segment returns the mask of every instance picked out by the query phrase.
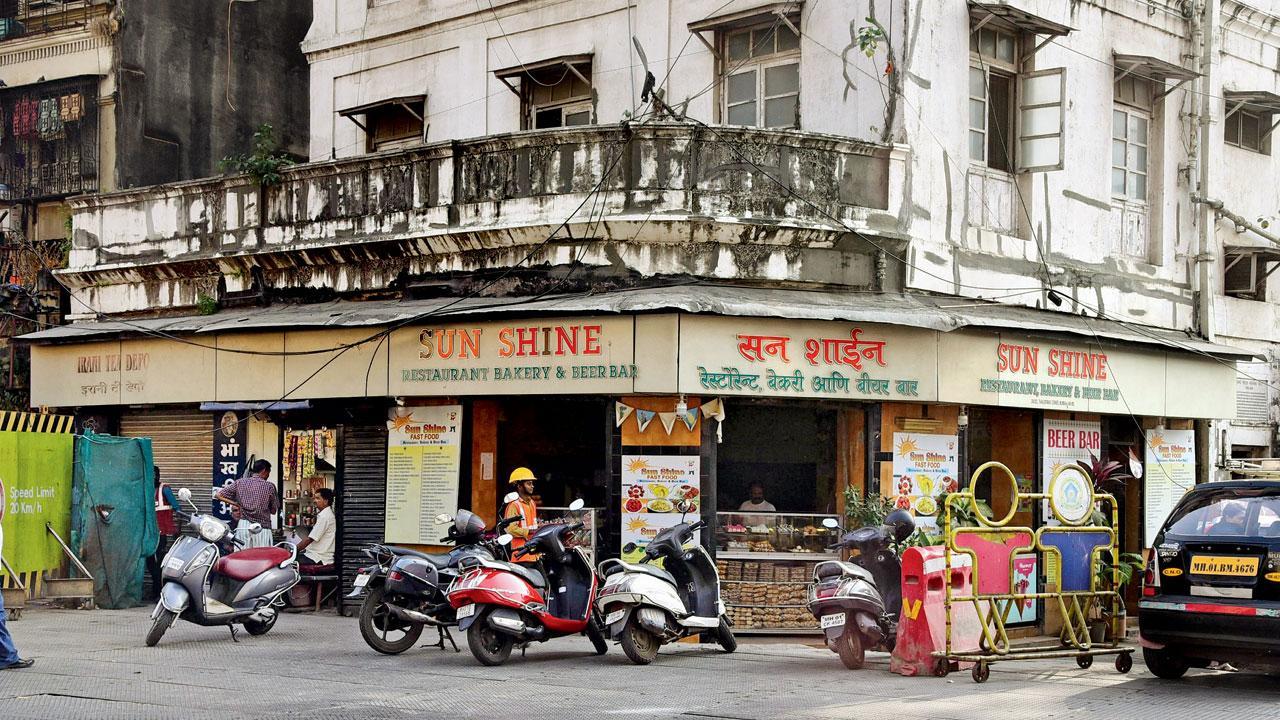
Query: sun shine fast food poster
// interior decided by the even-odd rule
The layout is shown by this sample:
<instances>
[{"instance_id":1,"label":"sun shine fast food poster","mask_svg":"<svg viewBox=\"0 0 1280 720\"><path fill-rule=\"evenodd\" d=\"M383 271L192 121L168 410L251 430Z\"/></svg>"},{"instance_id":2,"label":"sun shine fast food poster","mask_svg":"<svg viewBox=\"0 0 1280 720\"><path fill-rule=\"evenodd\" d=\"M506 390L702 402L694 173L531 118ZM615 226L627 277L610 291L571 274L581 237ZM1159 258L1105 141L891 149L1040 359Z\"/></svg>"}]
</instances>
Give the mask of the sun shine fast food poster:
<instances>
[{"instance_id":1,"label":"sun shine fast food poster","mask_svg":"<svg viewBox=\"0 0 1280 720\"><path fill-rule=\"evenodd\" d=\"M623 455L622 460L622 560L635 563L642 555L643 548L662 530L680 523L684 519L691 522L699 520L701 504L699 477L700 473L700 456L687 456ZM635 544L631 552L625 551L629 544Z\"/></svg>"},{"instance_id":2,"label":"sun shine fast food poster","mask_svg":"<svg viewBox=\"0 0 1280 720\"><path fill-rule=\"evenodd\" d=\"M943 492L954 492L958 487L958 438L954 435L943 435L908 433L894 433L893 471L896 507L914 511L917 526L935 533L938 523L938 505L937 496Z\"/></svg>"}]
</instances>

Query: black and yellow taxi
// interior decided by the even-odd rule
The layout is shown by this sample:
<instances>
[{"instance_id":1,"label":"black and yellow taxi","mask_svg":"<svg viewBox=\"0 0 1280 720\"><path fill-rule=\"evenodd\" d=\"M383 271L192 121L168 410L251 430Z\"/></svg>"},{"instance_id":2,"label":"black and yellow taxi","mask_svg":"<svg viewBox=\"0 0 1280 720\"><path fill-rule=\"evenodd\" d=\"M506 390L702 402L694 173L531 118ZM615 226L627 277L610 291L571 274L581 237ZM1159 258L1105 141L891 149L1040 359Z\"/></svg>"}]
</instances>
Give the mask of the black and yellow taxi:
<instances>
[{"instance_id":1,"label":"black and yellow taxi","mask_svg":"<svg viewBox=\"0 0 1280 720\"><path fill-rule=\"evenodd\" d=\"M1212 661L1229 662L1243 668L1280 669L1280 480L1251 479L1213 482L1196 486L1179 501L1154 540L1153 557L1145 575L1139 610L1139 622L1144 659L1151 673L1166 679L1178 679L1191 667L1207 667Z\"/></svg>"}]
</instances>

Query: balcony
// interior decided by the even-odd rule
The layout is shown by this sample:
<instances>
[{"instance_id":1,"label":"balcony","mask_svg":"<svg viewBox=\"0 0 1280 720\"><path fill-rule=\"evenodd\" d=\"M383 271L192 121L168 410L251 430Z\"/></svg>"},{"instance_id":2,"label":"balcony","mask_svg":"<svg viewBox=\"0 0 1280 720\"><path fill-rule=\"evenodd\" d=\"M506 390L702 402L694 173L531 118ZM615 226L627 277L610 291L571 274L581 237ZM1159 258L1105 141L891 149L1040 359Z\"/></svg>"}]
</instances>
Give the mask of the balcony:
<instances>
[{"instance_id":1,"label":"balcony","mask_svg":"<svg viewBox=\"0 0 1280 720\"><path fill-rule=\"evenodd\" d=\"M106 5L108 0L0 0L0 42L17 38L42 34L84 25L88 22L91 7L95 5Z\"/></svg>"},{"instance_id":2,"label":"balcony","mask_svg":"<svg viewBox=\"0 0 1280 720\"><path fill-rule=\"evenodd\" d=\"M898 239L895 205L905 169L906 150L802 132L698 127L671 123L631 127L605 126L524 132L288 168L281 183L264 189L242 175L73 199L73 246L63 278L90 307L107 314L195 304L198 295L249 290L254 281L274 289L330 288L340 293L378 292L406 278L500 267L581 264L646 275L680 274L869 286L876 281L875 255L831 219L890 243Z\"/></svg>"}]
</instances>

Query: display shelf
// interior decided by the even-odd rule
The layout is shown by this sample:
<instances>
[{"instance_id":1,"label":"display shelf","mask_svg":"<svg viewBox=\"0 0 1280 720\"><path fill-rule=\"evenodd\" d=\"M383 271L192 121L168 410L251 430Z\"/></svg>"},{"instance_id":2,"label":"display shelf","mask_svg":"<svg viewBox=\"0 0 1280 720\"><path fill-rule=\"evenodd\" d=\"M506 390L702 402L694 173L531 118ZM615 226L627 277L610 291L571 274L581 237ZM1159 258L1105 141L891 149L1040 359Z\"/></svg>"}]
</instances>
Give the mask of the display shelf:
<instances>
[{"instance_id":1,"label":"display shelf","mask_svg":"<svg viewBox=\"0 0 1280 720\"><path fill-rule=\"evenodd\" d=\"M790 552L757 552L735 551L717 551L716 559L755 561L759 560L789 562L814 562L839 559L839 554L802 553Z\"/></svg>"},{"instance_id":2,"label":"display shelf","mask_svg":"<svg viewBox=\"0 0 1280 720\"><path fill-rule=\"evenodd\" d=\"M737 635L822 635L822 630L815 625L814 627L780 627L758 628L745 628L733 627L732 631Z\"/></svg>"}]
</instances>

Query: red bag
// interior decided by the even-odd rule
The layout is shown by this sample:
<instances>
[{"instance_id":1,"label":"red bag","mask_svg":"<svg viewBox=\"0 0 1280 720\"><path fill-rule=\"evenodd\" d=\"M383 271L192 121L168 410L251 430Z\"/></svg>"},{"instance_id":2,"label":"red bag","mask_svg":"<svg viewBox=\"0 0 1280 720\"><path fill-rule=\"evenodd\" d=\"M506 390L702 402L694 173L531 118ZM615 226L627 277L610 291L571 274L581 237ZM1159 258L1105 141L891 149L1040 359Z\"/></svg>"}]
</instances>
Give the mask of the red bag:
<instances>
[{"instance_id":1,"label":"red bag","mask_svg":"<svg viewBox=\"0 0 1280 720\"><path fill-rule=\"evenodd\" d=\"M174 536L178 534L178 530L175 519L174 510L164 499L163 492L167 485L162 483L157 489L155 503L156 517L159 534L163 536Z\"/></svg>"}]
</instances>

